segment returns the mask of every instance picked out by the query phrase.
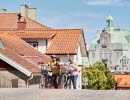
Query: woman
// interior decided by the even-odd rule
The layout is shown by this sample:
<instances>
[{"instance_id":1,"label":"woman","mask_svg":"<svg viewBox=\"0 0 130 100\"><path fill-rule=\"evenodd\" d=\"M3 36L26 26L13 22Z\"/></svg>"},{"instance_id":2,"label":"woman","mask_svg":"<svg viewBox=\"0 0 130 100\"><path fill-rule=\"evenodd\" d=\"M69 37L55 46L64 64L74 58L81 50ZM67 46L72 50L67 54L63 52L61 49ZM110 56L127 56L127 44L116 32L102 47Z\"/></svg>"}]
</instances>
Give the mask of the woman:
<instances>
[{"instance_id":1,"label":"woman","mask_svg":"<svg viewBox=\"0 0 130 100\"><path fill-rule=\"evenodd\" d=\"M78 72L78 67L76 63L75 63L73 59L69 59L70 64L69 62L68 67L70 68L71 76L72 79L73 89L76 89L77 84Z\"/></svg>"}]
</instances>

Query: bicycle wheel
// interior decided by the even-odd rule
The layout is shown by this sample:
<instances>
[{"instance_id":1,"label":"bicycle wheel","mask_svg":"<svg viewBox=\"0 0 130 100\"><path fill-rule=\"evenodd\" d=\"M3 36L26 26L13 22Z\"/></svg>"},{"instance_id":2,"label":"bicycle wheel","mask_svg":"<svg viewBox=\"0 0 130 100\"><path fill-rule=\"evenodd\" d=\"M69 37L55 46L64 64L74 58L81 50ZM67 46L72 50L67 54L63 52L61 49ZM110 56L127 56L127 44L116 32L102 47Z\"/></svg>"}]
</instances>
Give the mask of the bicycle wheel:
<instances>
[{"instance_id":1,"label":"bicycle wheel","mask_svg":"<svg viewBox=\"0 0 130 100\"><path fill-rule=\"evenodd\" d=\"M42 79L43 78L40 78L39 85L39 89L41 89Z\"/></svg>"},{"instance_id":2,"label":"bicycle wheel","mask_svg":"<svg viewBox=\"0 0 130 100\"><path fill-rule=\"evenodd\" d=\"M52 78L53 77L49 76L47 78L47 87L50 88L51 88L52 84Z\"/></svg>"},{"instance_id":3,"label":"bicycle wheel","mask_svg":"<svg viewBox=\"0 0 130 100\"><path fill-rule=\"evenodd\" d=\"M61 85L61 89L64 89L64 82L65 84L64 76L66 75L62 75L61 82L60 87Z\"/></svg>"},{"instance_id":4,"label":"bicycle wheel","mask_svg":"<svg viewBox=\"0 0 130 100\"><path fill-rule=\"evenodd\" d=\"M44 89L45 87L45 76L42 75L40 81L39 87L40 89Z\"/></svg>"},{"instance_id":5,"label":"bicycle wheel","mask_svg":"<svg viewBox=\"0 0 130 100\"><path fill-rule=\"evenodd\" d=\"M67 75L64 75L64 88L67 89L67 84L68 82Z\"/></svg>"},{"instance_id":6,"label":"bicycle wheel","mask_svg":"<svg viewBox=\"0 0 130 100\"><path fill-rule=\"evenodd\" d=\"M67 84L67 89L71 89L71 79L68 75Z\"/></svg>"}]
</instances>

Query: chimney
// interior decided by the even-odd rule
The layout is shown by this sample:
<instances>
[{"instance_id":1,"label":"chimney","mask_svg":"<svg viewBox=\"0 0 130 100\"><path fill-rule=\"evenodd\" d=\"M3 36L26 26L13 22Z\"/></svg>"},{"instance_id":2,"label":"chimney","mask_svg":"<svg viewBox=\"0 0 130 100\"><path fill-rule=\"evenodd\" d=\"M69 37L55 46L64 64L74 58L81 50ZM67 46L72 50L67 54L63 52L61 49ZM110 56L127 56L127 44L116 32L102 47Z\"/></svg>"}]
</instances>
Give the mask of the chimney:
<instances>
[{"instance_id":1,"label":"chimney","mask_svg":"<svg viewBox=\"0 0 130 100\"><path fill-rule=\"evenodd\" d=\"M33 20L36 20L36 8L30 8L25 4L24 4L20 6L21 10L21 15L24 17L28 17Z\"/></svg>"},{"instance_id":2,"label":"chimney","mask_svg":"<svg viewBox=\"0 0 130 100\"><path fill-rule=\"evenodd\" d=\"M1 11L1 13L6 13L7 10L5 9L0 9Z\"/></svg>"},{"instance_id":3,"label":"chimney","mask_svg":"<svg viewBox=\"0 0 130 100\"><path fill-rule=\"evenodd\" d=\"M28 6L25 4L24 4L20 6L21 11L21 15L24 17L27 17L28 15Z\"/></svg>"},{"instance_id":4,"label":"chimney","mask_svg":"<svg viewBox=\"0 0 130 100\"><path fill-rule=\"evenodd\" d=\"M29 8L28 11L28 17L31 19L36 20L36 8Z\"/></svg>"},{"instance_id":5,"label":"chimney","mask_svg":"<svg viewBox=\"0 0 130 100\"><path fill-rule=\"evenodd\" d=\"M24 20L20 21L22 20L18 20L17 23L17 31L20 32L25 32L26 28L26 19L24 17Z\"/></svg>"}]
</instances>

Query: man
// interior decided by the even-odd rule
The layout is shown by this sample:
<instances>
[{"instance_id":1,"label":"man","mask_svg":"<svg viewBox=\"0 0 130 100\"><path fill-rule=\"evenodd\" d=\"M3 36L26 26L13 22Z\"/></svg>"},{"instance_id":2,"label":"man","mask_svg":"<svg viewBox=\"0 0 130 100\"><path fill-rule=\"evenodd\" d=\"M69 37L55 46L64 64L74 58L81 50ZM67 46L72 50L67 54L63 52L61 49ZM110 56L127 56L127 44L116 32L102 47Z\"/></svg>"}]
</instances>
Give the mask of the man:
<instances>
[{"instance_id":1,"label":"man","mask_svg":"<svg viewBox=\"0 0 130 100\"><path fill-rule=\"evenodd\" d=\"M73 87L73 89L76 89L77 84L78 72L78 66L74 61L72 57L71 59L70 57L68 66L70 69L71 75Z\"/></svg>"},{"instance_id":2,"label":"man","mask_svg":"<svg viewBox=\"0 0 130 100\"><path fill-rule=\"evenodd\" d=\"M57 60L56 62L56 57L55 56L51 56L52 60L52 61L48 63L48 66L51 66L52 74L54 86L55 89L58 89L58 84L60 72L60 64Z\"/></svg>"}]
</instances>

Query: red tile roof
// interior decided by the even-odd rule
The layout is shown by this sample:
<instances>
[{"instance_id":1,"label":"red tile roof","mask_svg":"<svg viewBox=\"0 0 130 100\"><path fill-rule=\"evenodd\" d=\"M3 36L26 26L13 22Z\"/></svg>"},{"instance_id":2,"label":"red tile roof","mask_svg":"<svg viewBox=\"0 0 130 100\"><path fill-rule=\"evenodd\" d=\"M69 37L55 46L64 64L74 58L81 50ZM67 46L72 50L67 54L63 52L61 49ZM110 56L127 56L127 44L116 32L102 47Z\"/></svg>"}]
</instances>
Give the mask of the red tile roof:
<instances>
[{"instance_id":1,"label":"red tile roof","mask_svg":"<svg viewBox=\"0 0 130 100\"><path fill-rule=\"evenodd\" d=\"M47 50L46 49L46 54L77 54L77 49L81 34L83 34L82 31L82 29L52 29L50 30L27 30L24 32L18 32L15 30L1 30L0 33L6 33L11 35L15 35L23 39L37 39L50 38L54 36L54 37L51 42Z\"/></svg>"},{"instance_id":2,"label":"red tile roof","mask_svg":"<svg viewBox=\"0 0 130 100\"><path fill-rule=\"evenodd\" d=\"M114 74L114 77L118 84L118 87L130 87L130 74Z\"/></svg>"},{"instance_id":3,"label":"red tile roof","mask_svg":"<svg viewBox=\"0 0 130 100\"><path fill-rule=\"evenodd\" d=\"M50 30L55 32L57 33L56 35L51 42L49 47L46 51L46 54L77 54L78 45L80 38L82 30L80 29L59 29L55 30Z\"/></svg>"},{"instance_id":4,"label":"red tile roof","mask_svg":"<svg viewBox=\"0 0 130 100\"><path fill-rule=\"evenodd\" d=\"M0 50L0 54L1 53L15 62L19 64L28 70L32 72L38 72L40 71L37 65L26 59L25 57L37 57L35 56L42 58L45 63L48 63L51 59L47 56L43 54L38 51L22 40L18 37L14 36L12 36L5 34L0 34L0 38L2 41L4 45L5 49Z\"/></svg>"},{"instance_id":5,"label":"red tile roof","mask_svg":"<svg viewBox=\"0 0 130 100\"><path fill-rule=\"evenodd\" d=\"M1 52L2 54L10 59L23 67L28 70L32 72L40 72L40 69L38 68L39 67L31 63L25 59L17 53L12 50L8 48L7 48L3 50L0 50L0 54Z\"/></svg>"},{"instance_id":6,"label":"red tile roof","mask_svg":"<svg viewBox=\"0 0 130 100\"><path fill-rule=\"evenodd\" d=\"M16 29L17 27L18 16L16 16L20 13L0 13L0 29ZM42 24L27 17L26 19L27 25L26 24L27 27L25 28L30 29L38 29L36 28L40 29L38 28L43 29L50 29L50 28Z\"/></svg>"},{"instance_id":7,"label":"red tile roof","mask_svg":"<svg viewBox=\"0 0 130 100\"><path fill-rule=\"evenodd\" d=\"M1 34L6 33L11 35L15 35L21 38L22 39L45 39L50 38L54 36L55 36L56 32L47 31L39 30L27 30L24 32L18 32L15 30L0 30L0 33L3 33Z\"/></svg>"},{"instance_id":8,"label":"red tile roof","mask_svg":"<svg viewBox=\"0 0 130 100\"><path fill-rule=\"evenodd\" d=\"M27 28L25 32L16 32L16 29L13 29L13 27L16 28L17 22L17 17L18 13L4 13L2 14L1 12L0 17L0 27L3 30L0 30L0 33L7 33L13 35L15 35L21 38L22 39L40 39L49 38L54 36L54 37L50 43L50 44L47 50L46 49L46 54L77 54L77 49L81 34L84 34L82 29L51 29L44 25L42 25L39 23L31 19L27 18L26 17L27 24ZM12 30L10 30L6 28L10 28ZM85 42L84 39L83 41ZM3 28L1 27L3 27L5 28Z\"/></svg>"}]
</instances>

